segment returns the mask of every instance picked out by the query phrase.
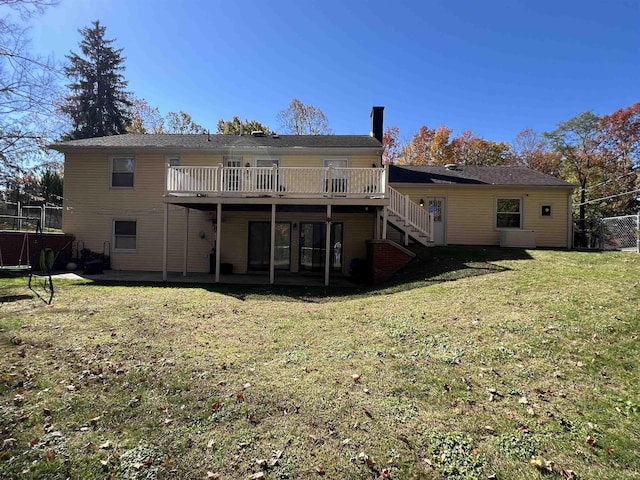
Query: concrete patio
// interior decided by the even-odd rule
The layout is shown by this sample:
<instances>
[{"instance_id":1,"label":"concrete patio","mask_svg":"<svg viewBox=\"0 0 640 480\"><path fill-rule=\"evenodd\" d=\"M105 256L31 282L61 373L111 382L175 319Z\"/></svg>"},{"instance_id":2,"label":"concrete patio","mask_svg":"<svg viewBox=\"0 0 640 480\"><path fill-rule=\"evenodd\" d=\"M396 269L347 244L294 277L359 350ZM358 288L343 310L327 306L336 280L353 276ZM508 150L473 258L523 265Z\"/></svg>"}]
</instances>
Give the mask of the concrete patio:
<instances>
[{"instance_id":1,"label":"concrete patio","mask_svg":"<svg viewBox=\"0 0 640 480\"><path fill-rule=\"evenodd\" d=\"M104 270L103 274L85 274L81 271L58 273L53 275L53 279L87 280L98 281L132 283L176 283L215 284L215 275L207 273L189 273L185 276L180 272L168 272L167 282L162 281L162 272L142 271ZM320 274L307 274L284 272L275 272L274 285L287 286L309 286L324 287L324 276ZM235 285L270 285L268 272L261 274L252 273L248 274L238 274L220 275L220 284ZM356 287L360 284L353 283L348 277L336 276L330 279L330 287Z\"/></svg>"}]
</instances>

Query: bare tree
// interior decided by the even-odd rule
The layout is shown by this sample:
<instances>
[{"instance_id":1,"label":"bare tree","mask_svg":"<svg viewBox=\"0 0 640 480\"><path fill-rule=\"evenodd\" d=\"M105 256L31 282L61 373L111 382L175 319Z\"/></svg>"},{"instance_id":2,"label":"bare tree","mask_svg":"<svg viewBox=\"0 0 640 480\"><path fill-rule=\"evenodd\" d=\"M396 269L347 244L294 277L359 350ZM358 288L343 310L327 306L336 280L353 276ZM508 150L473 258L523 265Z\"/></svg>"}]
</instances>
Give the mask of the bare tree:
<instances>
[{"instance_id":1,"label":"bare tree","mask_svg":"<svg viewBox=\"0 0 640 480\"><path fill-rule=\"evenodd\" d=\"M165 120L160 113L159 108L150 106L146 99L130 96L129 101L131 104L129 111L129 116L131 120L131 124L127 128L127 132L131 133L154 134L159 134L164 133L164 126Z\"/></svg>"},{"instance_id":2,"label":"bare tree","mask_svg":"<svg viewBox=\"0 0 640 480\"><path fill-rule=\"evenodd\" d=\"M202 126L196 123L189 114L183 111L177 112L169 112L166 117L168 126L168 130L167 133L180 134L198 134L205 133L206 129Z\"/></svg>"},{"instance_id":3,"label":"bare tree","mask_svg":"<svg viewBox=\"0 0 640 480\"><path fill-rule=\"evenodd\" d=\"M49 7L58 4L57 0L0 0L0 5L7 13L0 20L0 173L4 179L10 175L15 175L23 171L23 166L33 160L61 130L61 120L57 113L56 103L60 95L58 81L59 72L52 59L35 56L30 53L26 24L33 16L41 13Z\"/></svg>"},{"instance_id":4,"label":"bare tree","mask_svg":"<svg viewBox=\"0 0 640 480\"><path fill-rule=\"evenodd\" d=\"M277 116L284 133L298 135L322 135L331 134L334 132L329 128L327 118L320 109L311 105L306 105L296 98L294 98L287 109L279 112Z\"/></svg>"}]
</instances>

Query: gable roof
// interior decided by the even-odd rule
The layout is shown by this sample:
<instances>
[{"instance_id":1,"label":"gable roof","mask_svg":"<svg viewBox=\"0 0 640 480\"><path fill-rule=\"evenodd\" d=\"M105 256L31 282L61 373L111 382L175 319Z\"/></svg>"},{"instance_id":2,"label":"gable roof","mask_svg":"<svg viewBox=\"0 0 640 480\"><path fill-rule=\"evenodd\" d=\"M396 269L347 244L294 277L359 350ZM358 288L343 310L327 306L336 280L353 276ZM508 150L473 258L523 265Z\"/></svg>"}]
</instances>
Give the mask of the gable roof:
<instances>
[{"instance_id":1,"label":"gable roof","mask_svg":"<svg viewBox=\"0 0 640 480\"><path fill-rule=\"evenodd\" d=\"M236 148L251 149L325 148L349 149L354 148L382 149L382 144L375 138L369 135L265 135L255 136L251 135L189 134L123 134L53 143L49 147L62 152L85 148L110 149L162 149L185 150L224 151Z\"/></svg>"},{"instance_id":2,"label":"gable roof","mask_svg":"<svg viewBox=\"0 0 640 480\"><path fill-rule=\"evenodd\" d=\"M526 167L516 166L466 166L460 165L454 168L448 168L444 166L401 166L389 165L389 183L441 184L491 185L510 186L550 186L573 187L570 183L547 174L535 171Z\"/></svg>"}]
</instances>

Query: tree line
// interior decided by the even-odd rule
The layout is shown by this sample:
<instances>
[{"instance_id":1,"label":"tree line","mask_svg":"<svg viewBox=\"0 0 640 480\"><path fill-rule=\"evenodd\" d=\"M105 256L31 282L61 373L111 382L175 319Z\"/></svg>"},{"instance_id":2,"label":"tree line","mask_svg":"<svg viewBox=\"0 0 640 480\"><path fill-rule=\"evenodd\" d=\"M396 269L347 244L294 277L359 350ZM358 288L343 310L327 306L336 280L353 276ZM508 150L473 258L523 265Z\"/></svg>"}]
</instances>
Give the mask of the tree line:
<instances>
[{"instance_id":1,"label":"tree line","mask_svg":"<svg viewBox=\"0 0 640 480\"><path fill-rule=\"evenodd\" d=\"M455 137L451 136L453 130L443 125L436 128L422 126L409 141L402 142L398 128L392 125L385 130L383 138L384 151L383 161L390 164L429 165L443 165L455 163L465 165L506 166L524 166L540 172L561 178L577 186L575 204L579 219L583 221L587 216L612 216L638 213L640 202L640 101L606 115L599 116L590 111L579 114L569 120L558 123L555 130L547 132L537 132L529 128L522 130L511 143L488 140L478 137L468 130Z\"/></svg>"}]
</instances>

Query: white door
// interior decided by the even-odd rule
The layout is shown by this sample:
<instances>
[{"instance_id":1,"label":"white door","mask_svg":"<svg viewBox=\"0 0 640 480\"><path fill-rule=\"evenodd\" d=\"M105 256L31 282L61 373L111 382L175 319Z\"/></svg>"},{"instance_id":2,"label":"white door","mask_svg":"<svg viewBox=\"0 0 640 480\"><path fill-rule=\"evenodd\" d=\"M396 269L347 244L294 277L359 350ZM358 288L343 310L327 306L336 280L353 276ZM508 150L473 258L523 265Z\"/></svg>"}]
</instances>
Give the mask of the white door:
<instances>
[{"instance_id":1,"label":"white door","mask_svg":"<svg viewBox=\"0 0 640 480\"><path fill-rule=\"evenodd\" d=\"M434 215L434 241L435 245L445 245L446 208L445 197L428 197L427 202L427 210Z\"/></svg>"},{"instance_id":2,"label":"white door","mask_svg":"<svg viewBox=\"0 0 640 480\"><path fill-rule=\"evenodd\" d=\"M225 167L227 167L224 172L223 179L223 191L231 192L235 192L240 191L240 168L242 164L242 157L225 157L224 160Z\"/></svg>"}]
</instances>

